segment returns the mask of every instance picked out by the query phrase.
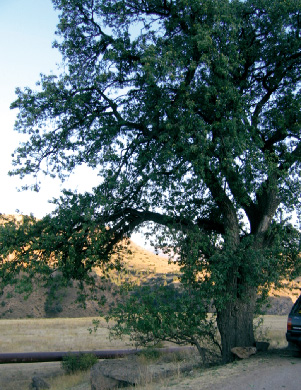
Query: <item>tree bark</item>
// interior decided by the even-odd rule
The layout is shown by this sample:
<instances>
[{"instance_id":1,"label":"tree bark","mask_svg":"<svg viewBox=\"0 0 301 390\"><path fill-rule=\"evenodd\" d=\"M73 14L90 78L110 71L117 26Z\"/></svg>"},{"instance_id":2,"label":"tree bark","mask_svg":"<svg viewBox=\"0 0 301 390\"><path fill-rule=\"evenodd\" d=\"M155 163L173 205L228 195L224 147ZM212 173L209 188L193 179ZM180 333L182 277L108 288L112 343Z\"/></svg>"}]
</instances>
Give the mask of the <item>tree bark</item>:
<instances>
[{"instance_id":1,"label":"tree bark","mask_svg":"<svg viewBox=\"0 0 301 390\"><path fill-rule=\"evenodd\" d=\"M235 297L233 293L235 291L228 291L232 296L231 300L225 303L221 309L217 309L217 323L221 338L222 352L222 358L224 363L232 362L234 356L230 350L234 347L244 347L253 346L255 342L253 326L254 313L256 302L256 288L249 288L246 294L242 297Z\"/></svg>"}]
</instances>

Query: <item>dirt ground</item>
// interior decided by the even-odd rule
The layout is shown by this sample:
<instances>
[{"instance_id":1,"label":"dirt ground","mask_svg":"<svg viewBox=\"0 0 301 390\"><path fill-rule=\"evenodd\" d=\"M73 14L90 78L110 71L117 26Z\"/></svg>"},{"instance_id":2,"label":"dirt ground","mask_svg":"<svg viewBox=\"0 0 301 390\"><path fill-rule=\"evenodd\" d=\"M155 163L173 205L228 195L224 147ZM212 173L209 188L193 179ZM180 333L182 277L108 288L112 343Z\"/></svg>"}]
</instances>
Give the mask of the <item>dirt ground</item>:
<instances>
[{"instance_id":1,"label":"dirt ground","mask_svg":"<svg viewBox=\"0 0 301 390\"><path fill-rule=\"evenodd\" d=\"M215 367L202 371L193 373L190 377L184 378L174 385L167 384L166 387L160 387L160 389L179 390L243 390L247 389L264 390L281 390L285 389L292 390L300 390L301 357L293 357L292 352L284 351L279 351L275 353L259 354L251 357L250 359L238 361L224 366Z\"/></svg>"},{"instance_id":2,"label":"dirt ground","mask_svg":"<svg viewBox=\"0 0 301 390\"><path fill-rule=\"evenodd\" d=\"M236 361L225 366L216 366L209 368L202 368L193 370L186 375L182 375L166 380L160 384L156 383L147 385L144 389L149 390L165 389L174 390L240 390L245 389L268 390L299 390L300 386L301 358L293 356L292 351L284 350L272 351L264 354L260 353L251 357L250 359ZM27 390L32 376L37 375L43 376L46 380L53 376L58 376L62 374L60 362L52 362L50 363L5 364L0 365L0 390ZM88 380L79 386L69 388L69 390L90 390L90 385Z\"/></svg>"}]
</instances>

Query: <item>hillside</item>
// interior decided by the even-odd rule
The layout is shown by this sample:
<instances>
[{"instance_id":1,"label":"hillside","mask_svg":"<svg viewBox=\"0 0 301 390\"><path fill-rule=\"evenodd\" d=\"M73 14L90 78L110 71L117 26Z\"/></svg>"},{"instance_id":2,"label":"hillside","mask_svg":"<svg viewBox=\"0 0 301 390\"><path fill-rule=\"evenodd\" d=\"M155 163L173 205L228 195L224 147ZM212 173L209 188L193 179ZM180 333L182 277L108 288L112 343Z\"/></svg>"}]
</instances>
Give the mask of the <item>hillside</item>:
<instances>
[{"instance_id":1,"label":"hillside","mask_svg":"<svg viewBox=\"0 0 301 390\"><path fill-rule=\"evenodd\" d=\"M71 281L67 287L61 285L61 279L59 275L56 276L50 286L46 288L36 285L34 290L27 299L24 294L17 293L14 286L9 286L5 287L4 292L0 298L0 318L18 318L73 317L97 316L100 311L105 312L108 306L115 298L117 289L125 280L137 283L154 278L159 278L169 282L177 280L177 275L179 275L179 267L175 264L169 264L168 259L163 256L159 256L131 242L127 249L123 254L125 272L112 271L108 280L103 280L102 275L99 269L94 269L94 275L96 287L96 291L93 291L93 296L97 299L87 299L84 306L82 300L83 294L91 295L89 288L86 287L84 291L79 291L77 281ZM99 302L106 302L100 306ZM79 292L82 294L78 297Z\"/></svg>"},{"instance_id":2,"label":"hillside","mask_svg":"<svg viewBox=\"0 0 301 390\"><path fill-rule=\"evenodd\" d=\"M125 270L120 273L115 271L110 273L109 279L103 281L102 274L99 269L94 269L94 275L96 290L91 293L87 287L79 295L78 284L76 281L70 281L68 286L62 286L60 275L56 275L48 287L46 288L36 285L34 291L26 300L24 294L17 293L14 286L7 286L0 298L0 318L10 319L15 318L73 317L97 316L100 312L105 313L110 305L116 298L117 290L124 281L133 281L138 284L144 281L148 281L159 278L165 283L169 283L177 281L180 270L176 263L170 264L165 256L156 255L132 242L131 241L129 247L123 251L122 256ZM270 305L265 308L266 314L272 314L287 315L293 303L300 293L301 281L300 277L294 281L294 289L287 288L280 291L272 291L270 298ZM83 295L87 295L88 299L86 299L84 308L83 299ZM91 299L91 294L96 299Z\"/></svg>"}]
</instances>

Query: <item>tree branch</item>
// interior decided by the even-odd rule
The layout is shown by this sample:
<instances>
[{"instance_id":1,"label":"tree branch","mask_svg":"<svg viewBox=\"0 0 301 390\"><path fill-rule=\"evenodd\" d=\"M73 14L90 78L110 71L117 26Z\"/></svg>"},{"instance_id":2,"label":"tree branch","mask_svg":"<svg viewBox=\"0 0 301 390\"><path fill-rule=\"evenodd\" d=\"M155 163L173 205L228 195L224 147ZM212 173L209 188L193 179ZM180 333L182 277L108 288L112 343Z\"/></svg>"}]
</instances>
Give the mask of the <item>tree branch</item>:
<instances>
[{"instance_id":1,"label":"tree branch","mask_svg":"<svg viewBox=\"0 0 301 390\"><path fill-rule=\"evenodd\" d=\"M214 231L221 234L225 233L223 223L219 223L208 218L198 218L195 224L189 219L178 216L174 217L155 212L144 210L138 210L130 207L126 207L115 211L111 215L101 216L101 223L113 223L111 238L108 248L112 249L114 246L137 227L145 222L153 222L163 226L175 228L184 232L197 225L200 230L211 232Z\"/></svg>"}]
</instances>

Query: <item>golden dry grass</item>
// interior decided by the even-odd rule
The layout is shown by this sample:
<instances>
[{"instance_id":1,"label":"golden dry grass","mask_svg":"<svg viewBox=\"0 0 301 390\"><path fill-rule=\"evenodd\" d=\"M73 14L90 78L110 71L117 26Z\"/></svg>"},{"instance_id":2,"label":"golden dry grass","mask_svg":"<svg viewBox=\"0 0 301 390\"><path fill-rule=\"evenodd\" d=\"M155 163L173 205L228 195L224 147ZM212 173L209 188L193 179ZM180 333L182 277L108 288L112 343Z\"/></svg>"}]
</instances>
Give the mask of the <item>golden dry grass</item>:
<instances>
[{"instance_id":1,"label":"golden dry grass","mask_svg":"<svg viewBox=\"0 0 301 390\"><path fill-rule=\"evenodd\" d=\"M259 341L266 341L270 342L270 348L285 348L287 345L286 336L285 338L287 323L287 316L273 315L265 315L258 318L263 320L262 325L257 329L256 334L256 339ZM254 321L257 323L258 319Z\"/></svg>"},{"instance_id":2,"label":"golden dry grass","mask_svg":"<svg viewBox=\"0 0 301 390\"><path fill-rule=\"evenodd\" d=\"M1 353L12 352L53 351L79 351L126 348L130 347L129 340L110 339L109 335L108 324L104 319L100 319L100 325L96 332L89 332L89 328L93 328L93 317L89 318L77 318L33 319L26 319L0 320L0 337ZM269 339L272 347L285 347L287 343L285 338L286 328L287 316L266 315L261 317L264 323L257 329L257 339Z\"/></svg>"},{"instance_id":3,"label":"golden dry grass","mask_svg":"<svg viewBox=\"0 0 301 390\"><path fill-rule=\"evenodd\" d=\"M157 255L150 251L145 249L130 241L129 245L123 248L121 255L124 267L124 271L120 273L113 270L110 273L110 280L116 283L118 278L120 279L118 283L122 282L123 278L136 282L152 278L153 277L167 277L177 279L180 274L180 268L176 262L170 262L166 256ZM94 268L95 273L100 276L102 275L102 271L98 268Z\"/></svg>"},{"instance_id":4,"label":"golden dry grass","mask_svg":"<svg viewBox=\"0 0 301 390\"><path fill-rule=\"evenodd\" d=\"M282 296L290 297L294 303L300 294L301 290L301 276L300 276L291 281L285 281L284 279L283 283L284 287L280 290L274 289L276 288L271 288L271 289L268 295L277 297Z\"/></svg>"},{"instance_id":5,"label":"golden dry grass","mask_svg":"<svg viewBox=\"0 0 301 390\"><path fill-rule=\"evenodd\" d=\"M88 328L93 327L92 318L69 318L67 319L58 318L54 319L48 319L0 320L0 340L1 352L53 351L71 351L126 348L129 346L126 341L116 340L110 340L106 322L102 320L99 328L96 333L89 334ZM51 390L90 390L89 377L89 373L81 373L73 375L62 375L59 362L43 363L44 367L41 372L47 372L48 364L54 370L56 364L56 372L58 376L48 381L51 385ZM285 338L287 316L263 316L264 321L262 327L258 331L258 339L269 339L272 348L281 348L287 345ZM26 372L25 368L30 371L31 364L12 366L11 371L15 376L14 380L9 376L8 365L0 365L0 389L11 390L18 388L18 390L28 389L28 385L33 374L29 373L26 380ZM167 388L181 379L181 373L174 378L160 384L160 389ZM153 390L158 389L158 383L149 383L143 390ZM6 387L1 387L2 383L1 380L6 374L11 378ZM18 383L17 387L14 387L14 383ZM23 366L19 369L17 366Z\"/></svg>"},{"instance_id":6,"label":"golden dry grass","mask_svg":"<svg viewBox=\"0 0 301 390\"><path fill-rule=\"evenodd\" d=\"M37 351L41 352L56 351L78 351L127 348L127 341L115 340L110 340L107 324L103 318L100 325L96 332L89 333L88 329L93 327L92 322L93 318L69 318L65 319L59 318L54 319L32 319L0 320L0 338L1 352L30 352Z\"/></svg>"},{"instance_id":7,"label":"golden dry grass","mask_svg":"<svg viewBox=\"0 0 301 390\"><path fill-rule=\"evenodd\" d=\"M179 273L179 266L175 263L170 263L167 257L157 255L152 252L145 249L139 246L132 242L131 241L130 249L131 253L127 255L124 259L126 264L131 267L138 270L149 269L154 272L161 274L172 273Z\"/></svg>"}]
</instances>

